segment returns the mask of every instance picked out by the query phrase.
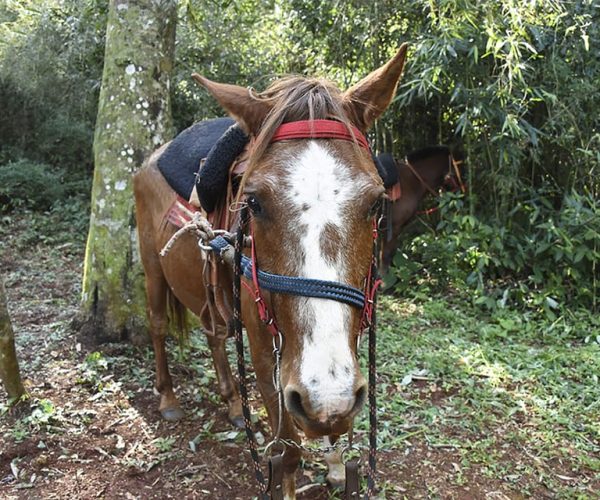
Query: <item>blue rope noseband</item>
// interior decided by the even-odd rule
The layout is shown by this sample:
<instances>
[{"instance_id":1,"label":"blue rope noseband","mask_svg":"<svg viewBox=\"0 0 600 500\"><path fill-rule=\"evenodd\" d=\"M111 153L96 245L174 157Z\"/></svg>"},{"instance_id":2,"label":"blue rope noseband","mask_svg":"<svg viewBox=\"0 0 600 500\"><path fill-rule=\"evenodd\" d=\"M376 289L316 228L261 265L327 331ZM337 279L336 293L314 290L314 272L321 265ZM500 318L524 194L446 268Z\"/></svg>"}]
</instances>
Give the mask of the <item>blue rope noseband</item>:
<instances>
[{"instance_id":1,"label":"blue rope noseband","mask_svg":"<svg viewBox=\"0 0 600 500\"><path fill-rule=\"evenodd\" d=\"M271 292L283 293L293 295L334 300L362 309L365 305L365 295L363 291L348 285L338 282L274 274L257 270L257 276L260 287ZM223 236L219 236L210 241L209 246L218 254L232 246ZM252 279L253 267L251 259L242 254L241 259L241 271L246 278Z\"/></svg>"}]
</instances>

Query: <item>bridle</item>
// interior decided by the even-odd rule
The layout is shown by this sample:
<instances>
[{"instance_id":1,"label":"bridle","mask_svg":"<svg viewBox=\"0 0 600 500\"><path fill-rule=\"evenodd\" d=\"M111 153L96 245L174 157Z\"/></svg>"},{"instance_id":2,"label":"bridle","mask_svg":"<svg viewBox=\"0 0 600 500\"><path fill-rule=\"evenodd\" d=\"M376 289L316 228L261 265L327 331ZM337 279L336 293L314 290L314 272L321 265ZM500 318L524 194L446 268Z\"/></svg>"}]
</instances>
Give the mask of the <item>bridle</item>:
<instances>
[{"instance_id":1,"label":"bridle","mask_svg":"<svg viewBox=\"0 0 600 500\"><path fill-rule=\"evenodd\" d=\"M231 236L221 235L200 245L205 250L209 248L226 261L233 261L233 327L235 335L241 401L246 435L254 467L255 477L261 488L261 498L283 499L282 482L282 453L269 458L269 480L265 481L250 418L245 367L241 311L241 286L245 287L254 298L259 316L273 339L274 370L273 379L278 399L278 427L273 441L267 445L265 452L273 445L295 446L300 447L296 442L280 439L283 405L283 394L279 378L279 373L284 337L277 324L275 315L264 298L262 290L299 296L323 298L338 301L362 310L358 338L366 328L369 332L368 353L369 447L367 473L367 489L364 498L369 499L375 488L376 450L376 301L377 291L382 281L378 276L377 266L378 214L373 220L373 251L363 290L338 282L273 274L258 269L256 250L248 210L245 206L240 212L240 222L233 242ZM369 144L363 134L355 127L348 127L341 122L330 120L309 120L285 123L276 130L270 142L315 138L325 138L351 141L370 152ZM358 460L351 460L346 463L346 493L348 498L359 499ZM250 257L243 254L244 247L250 245ZM245 234L250 226L250 240ZM250 283L243 281L242 277L246 278Z\"/></svg>"}]
</instances>

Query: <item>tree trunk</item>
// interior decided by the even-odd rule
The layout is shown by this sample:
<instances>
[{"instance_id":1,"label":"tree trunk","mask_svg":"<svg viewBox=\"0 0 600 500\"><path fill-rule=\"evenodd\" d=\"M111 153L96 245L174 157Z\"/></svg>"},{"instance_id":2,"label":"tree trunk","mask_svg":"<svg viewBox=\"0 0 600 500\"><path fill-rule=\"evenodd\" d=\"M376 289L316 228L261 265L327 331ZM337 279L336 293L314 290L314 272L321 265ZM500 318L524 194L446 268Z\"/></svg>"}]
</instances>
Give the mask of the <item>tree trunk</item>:
<instances>
[{"instance_id":1,"label":"tree trunk","mask_svg":"<svg viewBox=\"0 0 600 500\"><path fill-rule=\"evenodd\" d=\"M143 274L139 260L133 197L131 186L132 175L152 151L171 137L172 129L169 90L169 79L173 62L177 6L176 0L110 0L107 28L104 69L94 141L94 153L95 167L92 192L91 215L86 251L83 284L82 309L83 329L90 332L99 340L122 340L126 338L137 338L146 331Z\"/></svg>"},{"instance_id":2,"label":"tree trunk","mask_svg":"<svg viewBox=\"0 0 600 500\"><path fill-rule=\"evenodd\" d=\"M5 290L2 282L0 279L0 378L7 392L9 399L15 399L23 395L25 391L21 380L19 367L16 355L14 340L14 334L8 311Z\"/></svg>"}]
</instances>

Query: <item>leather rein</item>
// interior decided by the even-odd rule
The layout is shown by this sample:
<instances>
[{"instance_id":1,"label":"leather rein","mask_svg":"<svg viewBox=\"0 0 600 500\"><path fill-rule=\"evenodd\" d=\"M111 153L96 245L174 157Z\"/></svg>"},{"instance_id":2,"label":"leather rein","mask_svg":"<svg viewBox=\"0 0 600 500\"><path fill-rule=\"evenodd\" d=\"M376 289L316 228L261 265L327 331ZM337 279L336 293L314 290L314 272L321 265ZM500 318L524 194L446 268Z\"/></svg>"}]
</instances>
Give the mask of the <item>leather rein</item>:
<instances>
[{"instance_id":1,"label":"leather rein","mask_svg":"<svg viewBox=\"0 0 600 500\"><path fill-rule=\"evenodd\" d=\"M278 417L279 423L274 439L266 446L265 453L274 445L293 446L301 448L301 444L280 438L283 406L283 394L279 379L281 352L285 339L277 325L275 316L264 298L261 290L310 297L324 298L341 302L362 310L359 337L367 328L369 333L368 354L369 445L367 469L367 490L363 498L370 499L375 487L377 421L376 416L376 303L377 291L382 281L378 276L377 265L378 215L373 220L373 251L370 265L363 290L338 282L272 274L262 271L258 267L254 240L250 238L251 256L244 255L243 251L248 242L245 229L250 225L248 209L244 207L240 214L240 223L235 237L220 235L207 242L198 241L203 250L211 250L223 259L233 264L233 323L236 345L240 393L246 436L252 459L256 479L261 489L261 499L283 499L282 480L283 476L282 461L283 453L269 457L269 478L267 482L262 471L258 449L251 422L246 378L241 310L241 286L245 287L254 297L260 318L273 338L274 371L273 379L278 398ZM358 129L333 120L309 120L285 123L276 130L270 142L316 138L340 139L353 142L370 152L370 147L365 137ZM359 499L358 460L349 460L346 464L346 498Z\"/></svg>"}]
</instances>

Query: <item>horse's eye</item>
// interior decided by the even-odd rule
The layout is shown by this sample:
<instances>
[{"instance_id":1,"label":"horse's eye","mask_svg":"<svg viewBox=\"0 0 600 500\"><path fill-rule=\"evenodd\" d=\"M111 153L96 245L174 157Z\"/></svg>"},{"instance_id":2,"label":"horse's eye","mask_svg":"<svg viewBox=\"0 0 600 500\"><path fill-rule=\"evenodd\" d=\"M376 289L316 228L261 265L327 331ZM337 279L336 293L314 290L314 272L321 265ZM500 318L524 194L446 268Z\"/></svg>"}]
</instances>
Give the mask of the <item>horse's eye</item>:
<instances>
[{"instance_id":1,"label":"horse's eye","mask_svg":"<svg viewBox=\"0 0 600 500\"><path fill-rule=\"evenodd\" d=\"M249 208L255 215L261 213L262 210L260 205L255 195L248 195L246 199L247 204Z\"/></svg>"}]
</instances>

